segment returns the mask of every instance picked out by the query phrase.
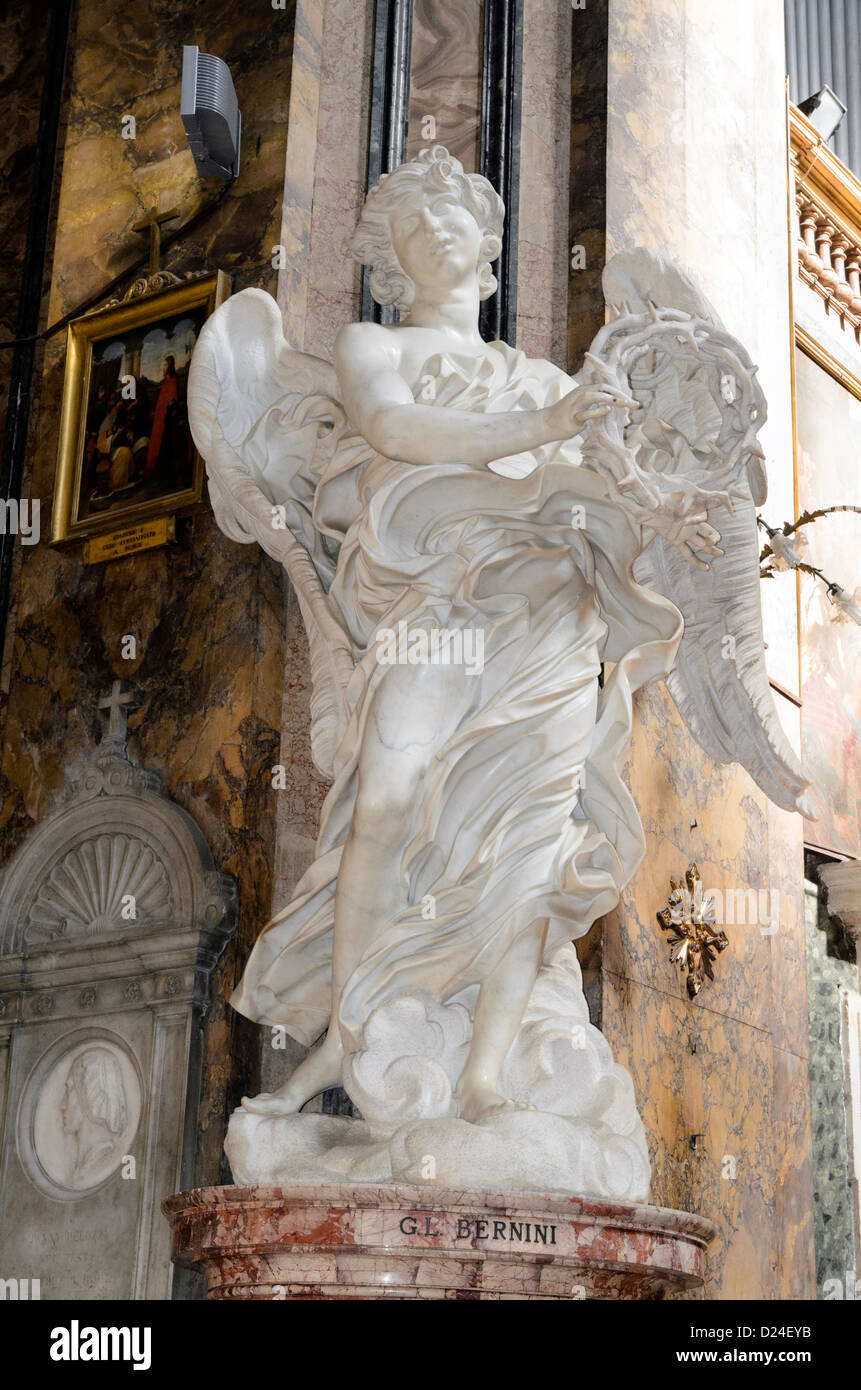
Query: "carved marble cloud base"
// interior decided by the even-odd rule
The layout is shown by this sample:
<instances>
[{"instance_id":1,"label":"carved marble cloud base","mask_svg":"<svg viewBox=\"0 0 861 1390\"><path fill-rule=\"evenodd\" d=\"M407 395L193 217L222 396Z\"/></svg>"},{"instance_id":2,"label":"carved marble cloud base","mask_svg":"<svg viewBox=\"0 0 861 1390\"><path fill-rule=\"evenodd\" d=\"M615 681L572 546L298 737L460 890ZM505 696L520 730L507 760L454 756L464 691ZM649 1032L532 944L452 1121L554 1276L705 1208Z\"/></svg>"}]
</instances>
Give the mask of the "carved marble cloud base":
<instances>
[{"instance_id":1,"label":"carved marble cloud base","mask_svg":"<svg viewBox=\"0 0 861 1390\"><path fill-rule=\"evenodd\" d=\"M209 1300L459 1299L500 1300L661 1300L705 1282L707 1246L716 1230L710 1221L683 1212L521 1192L465 1191L424 1185L297 1185L289 1187L214 1187L173 1195L162 1206L173 1228L172 1259L205 1275Z\"/></svg>"},{"instance_id":2,"label":"carved marble cloud base","mask_svg":"<svg viewBox=\"0 0 861 1390\"><path fill-rule=\"evenodd\" d=\"M433 1182L452 1187L567 1193L593 1199L641 1203L648 1199L650 1173L647 1145L629 1074L614 1062L607 1039L591 1025L574 947L562 946L538 975L519 1034L504 1063L499 1089L517 1108L494 1112L474 1123L461 1119L456 1090L472 1029L473 990L446 1004L418 992L401 995L373 1010L362 1032L360 1049L346 1058L342 1080L363 1118L359 1120L315 1114L262 1114L239 1107L231 1118L225 1148L235 1181L242 1184L326 1182Z\"/></svg>"},{"instance_id":3,"label":"carved marble cloud base","mask_svg":"<svg viewBox=\"0 0 861 1390\"><path fill-rule=\"evenodd\" d=\"M505 1189L584 1194L604 1198L608 1192L628 1200L631 1189L648 1189L648 1161L635 1137L618 1137L606 1126L536 1111L518 1110L499 1113L476 1124L457 1118L418 1120L383 1134L364 1121L323 1115L258 1116L237 1109L231 1119L225 1148L235 1180L241 1184L352 1181L374 1183L395 1181L420 1182L424 1180L470 1188L485 1188L489 1182Z\"/></svg>"}]
</instances>

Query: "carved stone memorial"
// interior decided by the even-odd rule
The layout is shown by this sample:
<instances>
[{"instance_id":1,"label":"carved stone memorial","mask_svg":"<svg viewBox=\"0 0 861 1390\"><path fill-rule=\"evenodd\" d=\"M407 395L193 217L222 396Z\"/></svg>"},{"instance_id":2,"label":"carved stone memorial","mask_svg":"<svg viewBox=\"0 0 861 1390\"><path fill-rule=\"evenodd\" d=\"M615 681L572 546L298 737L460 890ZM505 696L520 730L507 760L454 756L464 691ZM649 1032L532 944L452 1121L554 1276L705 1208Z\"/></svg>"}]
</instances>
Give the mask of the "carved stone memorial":
<instances>
[{"instance_id":1,"label":"carved stone memorial","mask_svg":"<svg viewBox=\"0 0 861 1390\"><path fill-rule=\"evenodd\" d=\"M172 1288L169 1240L159 1203L179 1185L193 1181L196 1105L200 1079L199 1030L211 969L236 923L233 881L216 872L202 836L189 816L161 793L159 777L131 763L125 752L123 700L118 681L108 703L112 717L107 736L60 808L37 827L0 879L0 1184L3 1275L45 1298L166 1298Z\"/></svg>"}]
</instances>

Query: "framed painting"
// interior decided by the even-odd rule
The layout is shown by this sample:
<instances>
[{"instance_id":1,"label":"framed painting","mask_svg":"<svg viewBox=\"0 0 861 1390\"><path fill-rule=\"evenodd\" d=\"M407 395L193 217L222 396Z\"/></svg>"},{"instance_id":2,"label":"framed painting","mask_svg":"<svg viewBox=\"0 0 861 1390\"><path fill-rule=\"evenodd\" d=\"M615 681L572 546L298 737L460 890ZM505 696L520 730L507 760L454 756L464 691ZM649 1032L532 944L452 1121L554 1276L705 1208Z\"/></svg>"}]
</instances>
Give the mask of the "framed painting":
<instances>
[{"instance_id":1,"label":"framed painting","mask_svg":"<svg viewBox=\"0 0 861 1390\"><path fill-rule=\"evenodd\" d=\"M203 499L204 467L190 434L186 401L186 385L192 352L205 319L229 294L229 278L221 271L193 278L144 297L126 301L78 318L69 324L52 526L54 544L101 535L194 508Z\"/></svg>"}]
</instances>

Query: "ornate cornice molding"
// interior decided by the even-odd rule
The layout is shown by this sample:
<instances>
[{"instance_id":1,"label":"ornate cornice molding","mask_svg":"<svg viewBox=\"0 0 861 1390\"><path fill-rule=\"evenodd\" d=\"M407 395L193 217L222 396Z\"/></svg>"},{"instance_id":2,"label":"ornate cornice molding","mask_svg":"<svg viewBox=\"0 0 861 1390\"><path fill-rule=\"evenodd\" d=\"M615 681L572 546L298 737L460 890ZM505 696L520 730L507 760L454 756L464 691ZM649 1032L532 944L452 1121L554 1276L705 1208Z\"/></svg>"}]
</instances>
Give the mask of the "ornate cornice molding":
<instances>
[{"instance_id":1,"label":"ornate cornice molding","mask_svg":"<svg viewBox=\"0 0 861 1390\"><path fill-rule=\"evenodd\" d=\"M795 181L796 245L800 278L822 299L827 313L835 317L843 330L851 334L854 342L861 344L861 182L838 158L799 109L789 106L790 164Z\"/></svg>"},{"instance_id":2,"label":"ornate cornice molding","mask_svg":"<svg viewBox=\"0 0 861 1390\"><path fill-rule=\"evenodd\" d=\"M790 105L790 158L797 178L806 190L814 194L842 231L851 237L861 238L861 181L838 157L823 140L818 131L797 107Z\"/></svg>"}]
</instances>

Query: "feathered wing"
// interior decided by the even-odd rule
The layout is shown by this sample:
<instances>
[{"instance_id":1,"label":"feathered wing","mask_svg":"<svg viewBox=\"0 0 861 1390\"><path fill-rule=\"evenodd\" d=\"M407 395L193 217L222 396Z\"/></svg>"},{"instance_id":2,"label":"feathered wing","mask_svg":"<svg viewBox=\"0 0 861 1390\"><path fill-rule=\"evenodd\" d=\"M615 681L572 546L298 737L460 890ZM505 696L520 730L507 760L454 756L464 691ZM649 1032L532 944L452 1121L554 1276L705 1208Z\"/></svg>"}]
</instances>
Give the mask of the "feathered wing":
<instances>
[{"instance_id":1,"label":"feathered wing","mask_svg":"<svg viewBox=\"0 0 861 1390\"><path fill-rule=\"evenodd\" d=\"M352 645L328 593L336 564L312 522L313 499L319 476L346 426L333 367L321 359L289 349L284 338L280 312L270 294L250 288L229 299L206 322L197 341L189 373L188 410L192 437L206 464L211 502L218 527L236 542L256 542L283 565L295 589L308 635L313 690L311 742L314 762L323 775L332 776L332 760L345 726L344 691L354 667Z\"/></svg>"},{"instance_id":2,"label":"feathered wing","mask_svg":"<svg viewBox=\"0 0 861 1390\"><path fill-rule=\"evenodd\" d=\"M622 385L643 407L626 426L617 410L590 425L582 449L587 462L610 477L622 505L644 526L644 548L634 568L637 581L667 597L681 610L685 633L667 687L696 741L719 762L740 762L771 800L782 807L810 812L803 795L809 781L780 724L766 669L759 587L759 548L755 510L766 500L766 478L756 434L766 418L766 404L747 352L724 328L711 305L676 266L646 249L612 257L603 274L604 295L612 316L593 342L581 381ZM721 537L722 557L711 559L707 569L695 568L672 543L648 524L656 506L682 517L704 512Z\"/></svg>"}]
</instances>

